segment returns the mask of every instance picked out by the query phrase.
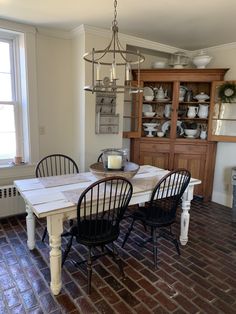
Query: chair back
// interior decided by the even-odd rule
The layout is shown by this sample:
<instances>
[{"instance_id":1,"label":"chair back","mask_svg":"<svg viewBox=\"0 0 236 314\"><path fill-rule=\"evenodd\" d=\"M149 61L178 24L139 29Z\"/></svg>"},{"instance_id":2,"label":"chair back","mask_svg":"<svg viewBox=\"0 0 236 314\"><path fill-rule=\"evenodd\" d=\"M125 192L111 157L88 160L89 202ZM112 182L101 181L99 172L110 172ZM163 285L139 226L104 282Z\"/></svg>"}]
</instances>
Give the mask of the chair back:
<instances>
[{"instance_id":1,"label":"chair back","mask_svg":"<svg viewBox=\"0 0 236 314\"><path fill-rule=\"evenodd\" d=\"M83 191L78 201L77 209L78 237L79 239L88 239L86 245L92 245L101 242L109 242L113 241L112 237L118 237L119 233L119 224L123 216L131 198L133 190L131 182L124 178L119 176L114 176L99 180L92 184L87 189Z\"/></svg>"},{"instance_id":2,"label":"chair back","mask_svg":"<svg viewBox=\"0 0 236 314\"><path fill-rule=\"evenodd\" d=\"M152 193L151 199L147 211L147 219L159 222L162 224L169 224L175 221L176 216L176 212L181 198L189 183L191 178L191 175L189 171L185 169L178 169L170 172L159 181L155 187Z\"/></svg>"},{"instance_id":3,"label":"chair back","mask_svg":"<svg viewBox=\"0 0 236 314\"><path fill-rule=\"evenodd\" d=\"M79 171L78 167L76 163L73 159L68 156L61 154L53 154L47 156L40 160L36 166L35 171L35 176L38 177L43 177L61 175L71 174L75 173L79 173Z\"/></svg>"}]
</instances>

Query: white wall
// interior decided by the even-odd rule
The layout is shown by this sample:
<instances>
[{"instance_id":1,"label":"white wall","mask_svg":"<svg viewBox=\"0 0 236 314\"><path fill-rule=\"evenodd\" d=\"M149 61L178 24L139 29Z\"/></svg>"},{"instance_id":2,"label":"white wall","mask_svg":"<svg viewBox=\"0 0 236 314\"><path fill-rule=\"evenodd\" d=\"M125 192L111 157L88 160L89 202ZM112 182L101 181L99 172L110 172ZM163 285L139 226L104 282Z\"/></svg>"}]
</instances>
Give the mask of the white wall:
<instances>
[{"instance_id":1,"label":"white wall","mask_svg":"<svg viewBox=\"0 0 236 314\"><path fill-rule=\"evenodd\" d=\"M73 143L73 111L74 107L73 98L73 80L72 47L72 43L70 39L59 38L49 35L38 33L37 36L37 69L38 91L38 105L40 138L39 141L40 157L53 153L64 153L74 157Z\"/></svg>"}]
</instances>

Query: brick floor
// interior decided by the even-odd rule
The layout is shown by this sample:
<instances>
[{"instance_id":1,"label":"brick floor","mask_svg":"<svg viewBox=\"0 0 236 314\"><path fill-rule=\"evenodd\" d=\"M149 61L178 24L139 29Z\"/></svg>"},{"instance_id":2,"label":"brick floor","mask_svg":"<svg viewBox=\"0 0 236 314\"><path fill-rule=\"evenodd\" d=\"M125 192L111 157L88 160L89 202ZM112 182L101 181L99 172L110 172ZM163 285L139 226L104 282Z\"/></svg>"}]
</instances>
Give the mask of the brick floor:
<instances>
[{"instance_id":1,"label":"brick floor","mask_svg":"<svg viewBox=\"0 0 236 314\"><path fill-rule=\"evenodd\" d=\"M89 297L86 292L86 270L84 266L76 269L68 260L64 266L62 275L63 285L61 293L57 296L53 296L50 291L49 252L48 240L43 244L40 239L45 225L45 220L36 220L36 247L33 251L29 251L26 244L26 234L25 215L0 220L0 313L29 313L34 314L45 313L49 314L70 313L109 313L158 313L179 313L236 313L236 223L231 223L231 209L211 202L203 203L199 199L192 202L189 241L186 246L181 246L181 256L177 255L174 246L163 238L159 242L159 254L158 269L154 270L152 258L151 243L144 247L137 246L137 242L148 236L141 225L137 224L124 249L119 248L129 223L128 219L122 222L121 235L117 243L123 261L126 278L122 280L116 264L107 256L100 259L95 262L92 280L92 292ZM87 253L85 248L75 244L70 256L77 259ZM179 233L179 224L177 223L174 231ZM63 247L67 240L63 239Z\"/></svg>"}]
</instances>

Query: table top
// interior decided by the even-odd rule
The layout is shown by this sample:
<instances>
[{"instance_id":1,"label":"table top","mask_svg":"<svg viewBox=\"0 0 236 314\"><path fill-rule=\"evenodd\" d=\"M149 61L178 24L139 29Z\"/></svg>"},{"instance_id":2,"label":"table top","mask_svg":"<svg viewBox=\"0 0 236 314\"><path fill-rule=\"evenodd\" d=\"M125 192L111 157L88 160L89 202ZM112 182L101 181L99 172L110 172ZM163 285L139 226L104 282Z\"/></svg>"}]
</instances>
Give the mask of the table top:
<instances>
[{"instance_id":1,"label":"table top","mask_svg":"<svg viewBox=\"0 0 236 314\"><path fill-rule=\"evenodd\" d=\"M14 181L14 184L26 203L31 207L36 216L41 217L45 217L56 214L73 212L73 215L76 216L76 207L78 199L83 190L98 179L90 172L76 174L48 177L19 180ZM129 205L145 202L149 200L153 189L157 182L170 171L151 166L145 165L140 167L136 175L130 180L133 185L133 194ZM189 186L199 184L202 182L197 179L191 178Z\"/></svg>"}]
</instances>

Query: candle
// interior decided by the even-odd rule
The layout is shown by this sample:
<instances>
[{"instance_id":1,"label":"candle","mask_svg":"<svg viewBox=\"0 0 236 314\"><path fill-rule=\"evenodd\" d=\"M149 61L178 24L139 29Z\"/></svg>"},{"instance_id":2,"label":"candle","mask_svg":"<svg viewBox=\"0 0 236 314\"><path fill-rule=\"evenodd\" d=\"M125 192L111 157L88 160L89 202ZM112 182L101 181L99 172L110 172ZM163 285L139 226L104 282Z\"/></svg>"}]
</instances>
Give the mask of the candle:
<instances>
[{"instance_id":1,"label":"candle","mask_svg":"<svg viewBox=\"0 0 236 314\"><path fill-rule=\"evenodd\" d=\"M96 79L99 80L100 80L100 68L101 66L99 62L96 67Z\"/></svg>"},{"instance_id":2,"label":"candle","mask_svg":"<svg viewBox=\"0 0 236 314\"><path fill-rule=\"evenodd\" d=\"M113 80L112 68L111 70L110 68L110 82L114 81Z\"/></svg>"},{"instance_id":3,"label":"candle","mask_svg":"<svg viewBox=\"0 0 236 314\"><path fill-rule=\"evenodd\" d=\"M108 155L108 169L113 169L117 170L122 168L122 156L118 155Z\"/></svg>"},{"instance_id":4,"label":"candle","mask_svg":"<svg viewBox=\"0 0 236 314\"><path fill-rule=\"evenodd\" d=\"M128 62L126 65L126 81L129 81L130 79L130 65Z\"/></svg>"},{"instance_id":5,"label":"candle","mask_svg":"<svg viewBox=\"0 0 236 314\"><path fill-rule=\"evenodd\" d=\"M115 61L113 61L112 66L112 79L115 80L116 78L116 65Z\"/></svg>"}]
</instances>

